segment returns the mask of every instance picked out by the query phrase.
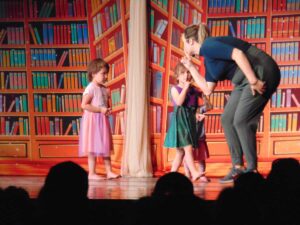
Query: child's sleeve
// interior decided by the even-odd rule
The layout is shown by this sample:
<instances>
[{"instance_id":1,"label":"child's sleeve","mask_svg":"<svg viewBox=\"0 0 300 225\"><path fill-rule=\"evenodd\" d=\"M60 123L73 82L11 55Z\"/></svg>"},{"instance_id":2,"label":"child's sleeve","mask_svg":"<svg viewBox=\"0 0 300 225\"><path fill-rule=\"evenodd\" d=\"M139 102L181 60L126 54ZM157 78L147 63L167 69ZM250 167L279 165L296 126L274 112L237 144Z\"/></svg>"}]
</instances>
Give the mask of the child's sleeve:
<instances>
[{"instance_id":1,"label":"child's sleeve","mask_svg":"<svg viewBox=\"0 0 300 225\"><path fill-rule=\"evenodd\" d=\"M88 85L84 91L83 93L83 97L85 95L89 95L93 96L93 90L91 85Z\"/></svg>"}]
</instances>

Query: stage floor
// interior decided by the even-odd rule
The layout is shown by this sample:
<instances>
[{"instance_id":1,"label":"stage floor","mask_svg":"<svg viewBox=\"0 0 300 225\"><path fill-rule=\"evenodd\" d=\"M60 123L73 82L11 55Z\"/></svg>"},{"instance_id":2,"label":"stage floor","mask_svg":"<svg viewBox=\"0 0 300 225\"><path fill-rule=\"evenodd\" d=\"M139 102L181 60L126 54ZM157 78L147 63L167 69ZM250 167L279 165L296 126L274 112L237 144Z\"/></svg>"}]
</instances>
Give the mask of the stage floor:
<instances>
[{"instance_id":1,"label":"stage floor","mask_svg":"<svg viewBox=\"0 0 300 225\"><path fill-rule=\"evenodd\" d=\"M120 179L111 180L91 181L89 184L88 198L93 199L106 199L129 200L134 200L145 196L149 196L153 190L153 189L158 178L118 178ZM21 187L28 191L31 198L36 198L38 194L40 189L44 183L45 177L31 176L0 176L0 188L5 188L11 186ZM199 181L193 182L194 187L194 191L196 195L206 200L215 200L218 196L222 189L232 186L232 184L219 184L217 178L212 178L210 183L203 183Z\"/></svg>"}]
</instances>

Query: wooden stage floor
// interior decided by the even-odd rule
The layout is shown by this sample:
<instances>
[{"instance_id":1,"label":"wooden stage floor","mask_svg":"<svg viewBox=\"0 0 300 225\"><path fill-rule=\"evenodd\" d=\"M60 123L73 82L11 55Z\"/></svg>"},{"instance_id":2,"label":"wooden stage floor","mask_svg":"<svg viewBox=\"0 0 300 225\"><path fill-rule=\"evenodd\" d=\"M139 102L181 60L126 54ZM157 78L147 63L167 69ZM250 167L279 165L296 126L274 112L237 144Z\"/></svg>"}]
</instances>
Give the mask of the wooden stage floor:
<instances>
[{"instance_id":1,"label":"wooden stage floor","mask_svg":"<svg viewBox=\"0 0 300 225\"><path fill-rule=\"evenodd\" d=\"M141 197L149 196L153 190L153 189L158 178L121 178L113 180L90 181L89 186L88 197L92 199L136 200ZM29 194L31 198L36 198L38 194L40 189L44 183L45 177L35 176L0 176L0 188L5 188L9 186L13 186L20 187L24 188ZM218 196L222 189L232 186L232 184L219 184L217 178L212 178L210 183L203 183L199 181L193 182L194 187L194 191L196 195L206 200L215 200Z\"/></svg>"}]
</instances>

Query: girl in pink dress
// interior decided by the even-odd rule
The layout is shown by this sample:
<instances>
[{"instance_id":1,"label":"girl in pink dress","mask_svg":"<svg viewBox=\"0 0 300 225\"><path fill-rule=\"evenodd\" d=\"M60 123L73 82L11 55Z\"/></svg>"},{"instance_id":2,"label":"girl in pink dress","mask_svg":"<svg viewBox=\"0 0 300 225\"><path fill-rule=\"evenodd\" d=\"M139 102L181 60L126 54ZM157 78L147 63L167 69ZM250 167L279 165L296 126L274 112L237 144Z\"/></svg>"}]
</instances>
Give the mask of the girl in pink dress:
<instances>
[{"instance_id":1,"label":"girl in pink dress","mask_svg":"<svg viewBox=\"0 0 300 225\"><path fill-rule=\"evenodd\" d=\"M107 180L108 179L118 178L120 176L112 172L110 155L112 148L112 137L109 122L107 116L110 114L111 110L108 105L109 92L108 91L104 84L107 78L109 66L106 62L99 58L91 61L88 66L88 77L90 82L83 93L83 96L81 106L84 111L81 122L79 141L79 156L88 156L89 179L94 180L100 180L104 178L96 174L96 157L103 157Z\"/></svg>"}]
</instances>

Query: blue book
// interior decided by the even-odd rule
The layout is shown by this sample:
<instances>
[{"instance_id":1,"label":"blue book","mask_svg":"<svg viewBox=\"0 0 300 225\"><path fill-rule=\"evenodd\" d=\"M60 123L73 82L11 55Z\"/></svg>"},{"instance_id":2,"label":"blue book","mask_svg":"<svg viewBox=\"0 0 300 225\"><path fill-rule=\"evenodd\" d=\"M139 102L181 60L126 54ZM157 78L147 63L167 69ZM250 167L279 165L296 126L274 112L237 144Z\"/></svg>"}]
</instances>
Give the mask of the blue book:
<instances>
[{"instance_id":1,"label":"blue book","mask_svg":"<svg viewBox=\"0 0 300 225\"><path fill-rule=\"evenodd\" d=\"M88 44L89 43L88 38L88 33L87 24L83 24L82 26L83 30L83 42L84 44Z\"/></svg>"}]
</instances>

